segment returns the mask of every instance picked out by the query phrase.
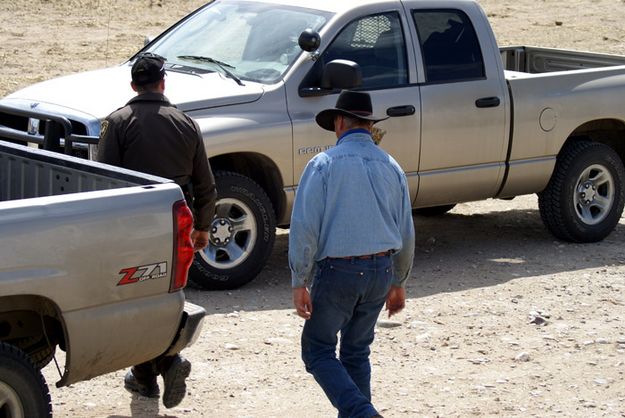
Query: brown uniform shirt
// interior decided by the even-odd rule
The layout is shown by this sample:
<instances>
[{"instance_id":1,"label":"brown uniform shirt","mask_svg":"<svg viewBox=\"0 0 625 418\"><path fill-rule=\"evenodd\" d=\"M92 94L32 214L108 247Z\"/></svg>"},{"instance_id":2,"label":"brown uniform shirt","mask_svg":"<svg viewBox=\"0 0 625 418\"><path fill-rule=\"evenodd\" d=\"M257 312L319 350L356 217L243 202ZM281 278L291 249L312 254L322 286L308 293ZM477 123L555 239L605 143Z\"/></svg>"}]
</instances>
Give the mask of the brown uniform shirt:
<instances>
[{"instance_id":1,"label":"brown uniform shirt","mask_svg":"<svg viewBox=\"0 0 625 418\"><path fill-rule=\"evenodd\" d=\"M129 101L127 105L110 114L103 123L99 142L98 161L171 179L179 185L185 187L191 184L194 197L194 229L199 230L208 230L213 219L217 195L214 178L206 155L199 127L196 122L172 105L163 94L148 92L138 95Z\"/></svg>"}]
</instances>

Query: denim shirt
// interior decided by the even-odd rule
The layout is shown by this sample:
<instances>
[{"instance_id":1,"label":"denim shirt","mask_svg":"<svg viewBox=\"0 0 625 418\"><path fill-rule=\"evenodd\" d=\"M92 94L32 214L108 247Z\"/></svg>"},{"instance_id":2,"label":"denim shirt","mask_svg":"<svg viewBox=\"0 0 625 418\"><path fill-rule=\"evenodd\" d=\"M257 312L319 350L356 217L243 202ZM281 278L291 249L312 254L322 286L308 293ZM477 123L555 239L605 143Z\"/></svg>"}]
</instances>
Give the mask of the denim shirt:
<instances>
[{"instance_id":1,"label":"denim shirt","mask_svg":"<svg viewBox=\"0 0 625 418\"><path fill-rule=\"evenodd\" d=\"M289 245L289 264L292 275L292 288L302 287L311 281L317 261L330 257L345 257L373 254L393 249L393 285L404 287L412 267L415 243L411 204L405 174L397 162L383 150L374 143L369 132L363 129L355 129L346 132L338 141L336 147L321 153L311 159L304 170L297 191L291 219Z\"/></svg>"}]
</instances>

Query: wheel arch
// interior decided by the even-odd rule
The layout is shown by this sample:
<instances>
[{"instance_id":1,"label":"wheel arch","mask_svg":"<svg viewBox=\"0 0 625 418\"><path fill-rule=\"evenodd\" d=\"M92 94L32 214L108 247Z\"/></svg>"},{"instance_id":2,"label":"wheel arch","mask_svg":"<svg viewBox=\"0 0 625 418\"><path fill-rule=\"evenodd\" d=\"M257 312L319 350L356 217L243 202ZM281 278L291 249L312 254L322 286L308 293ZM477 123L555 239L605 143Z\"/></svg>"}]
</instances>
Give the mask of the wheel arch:
<instances>
[{"instance_id":1,"label":"wheel arch","mask_svg":"<svg viewBox=\"0 0 625 418\"><path fill-rule=\"evenodd\" d=\"M604 144L611 147L619 156L622 162L625 164L625 121L614 119L596 119L598 120L589 121L581 125L572 131L560 150L562 150L566 144L576 141L585 140Z\"/></svg>"},{"instance_id":2,"label":"wheel arch","mask_svg":"<svg viewBox=\"0 0 625 418\"><path fill-rule=\"evenodd\" d=\"M283 219L286 208L286 197L283 190L284 184L280 171L274 161L262 154L250 152L234 153L224 154L208 158L213 172L220 171L228 171L243 175L255 181L267 194L272 204L277 220Z\"/></svg>"},{"instance_id":3,"label":"wheel arch","mask_svg":"<svg viewBox=\"0 0 625 418\"><path fill-rule=\"evenodd\" d=\"M37 295L14 295L0 297L0 341L11 343L22 338L37 337L43 337L52 344L58 344L65 351L68 346L67 330L58 305L51 300Z\"/></svg>"}]
</instances>

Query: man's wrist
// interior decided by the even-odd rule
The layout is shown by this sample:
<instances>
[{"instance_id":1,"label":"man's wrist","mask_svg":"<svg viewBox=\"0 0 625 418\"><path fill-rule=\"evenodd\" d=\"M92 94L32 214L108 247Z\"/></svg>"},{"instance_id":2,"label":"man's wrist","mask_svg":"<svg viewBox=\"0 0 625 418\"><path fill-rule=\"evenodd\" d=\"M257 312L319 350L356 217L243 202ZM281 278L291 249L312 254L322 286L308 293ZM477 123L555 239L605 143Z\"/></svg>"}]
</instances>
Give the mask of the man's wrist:
<instances>
[{"instance_id":1,"label":"man's wrist","mask_svg":"<svg viewBox=\"0 0 625 418\"><path fill-rule=\"evenodd\" d=\"M307 281L307 277L306 275L298 274L294 273L296 272L291 271L291 286L293 289L306 287Z\"/></svg>"}]
</instances>

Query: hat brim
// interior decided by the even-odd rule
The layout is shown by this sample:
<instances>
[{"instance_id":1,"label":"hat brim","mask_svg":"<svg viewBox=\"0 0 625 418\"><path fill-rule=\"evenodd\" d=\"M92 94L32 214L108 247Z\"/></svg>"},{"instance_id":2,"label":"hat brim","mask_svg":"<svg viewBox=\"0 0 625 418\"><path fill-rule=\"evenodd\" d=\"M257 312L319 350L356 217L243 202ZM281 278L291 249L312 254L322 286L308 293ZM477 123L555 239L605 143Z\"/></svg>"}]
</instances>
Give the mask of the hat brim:
<instances>
[{"instance_id":1,"label":"hat brim","mask_svg":"<svg viewBox=\"0 0 625 418\"><path fill-rule=\"evenodd\" d=\"M334 132L335 131L334 122L334 118L338 115L342 115L358 119L366 120L375 123L388 119L388 117L380 118L374 117L373 115L369 116L366 116L354 113L342 109L333 108L322 111L317 114L315 118L317 124L322 128L326 130Z\"/></svg>"}]
</instances>

